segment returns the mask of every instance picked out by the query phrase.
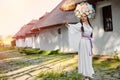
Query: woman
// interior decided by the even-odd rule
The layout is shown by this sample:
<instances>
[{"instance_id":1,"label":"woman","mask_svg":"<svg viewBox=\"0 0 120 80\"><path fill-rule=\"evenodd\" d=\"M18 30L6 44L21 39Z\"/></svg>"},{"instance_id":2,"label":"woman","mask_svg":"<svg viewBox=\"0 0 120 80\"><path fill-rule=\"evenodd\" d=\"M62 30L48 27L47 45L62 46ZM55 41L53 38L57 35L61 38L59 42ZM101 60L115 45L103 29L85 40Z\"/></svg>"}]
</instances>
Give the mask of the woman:
<instances>
[{"instance_id":1,"label":"woman","mask_svg":"<svg viewBox=\"0 0 120 80\"><path fill-rule=\"evenodd\" d=\"M92 39L93 27L92 27L86 14L84 13L83 13L80 18L80 22L79 22L76 24L70 24L66 23L68 26L69 31L72 32L80 31L81 32L81 36L79 44L78 57L78 73L84 74L83 75L87 78L93 78L94 71L92 65Z\"/></svg>"}]
</instances>

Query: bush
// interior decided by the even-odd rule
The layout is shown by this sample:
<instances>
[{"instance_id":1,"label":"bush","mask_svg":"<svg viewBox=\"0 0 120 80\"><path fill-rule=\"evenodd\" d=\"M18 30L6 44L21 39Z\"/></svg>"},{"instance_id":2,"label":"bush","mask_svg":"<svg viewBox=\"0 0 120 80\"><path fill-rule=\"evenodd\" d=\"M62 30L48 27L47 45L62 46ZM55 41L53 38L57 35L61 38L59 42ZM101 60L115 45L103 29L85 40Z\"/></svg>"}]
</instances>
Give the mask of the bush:
<instances>
[{"instance_id":1,"label":"bush","mask_svg":"<svg viewBox=\"0 0 120 80\"><path fill-rule=\"evenodd\" d=\"M35 54L39 54L40 50L34 49L24 49L23 52L24 50L24 54L29 55Z\"/></svg>"},{"instance_id":2,"label":"bush","mask_svg":"<svg viewBox=\"0 0 120 80\"><path fill-rule=\"evenodd\" d=\"M114 51L113 56L114 59L118 61L119 61L118 52L116 51L118 50Z\"/></svg>"},{"instance_id":3,"label":"bush","mask_svg":"<svg viewBox=\"0 0 120 80\"><path fill-rule=\"evenodd\" d=\"M35 54L39 54L40 52L40 50L38 49L24 48L18 48L18 51L22 54L30 55Z\"/></svg>"},{"instance_id":4,"label":"bush","mask_svg":"<svg viewBox=\"0 0 120 80\"><path fill-rule=\"evenodd\" d=\"M42 54L45 55L54 55L59 54L59 50L45 50L47 51L42 51Z\"/></svg>"},{"instance_id":5,"label":"bush","mask_svg":"<svg viewBox=\"0 0 120 80\"><path fill-rule=\"evenodd\" d=\"M41 50L37 49L25 48L18 48L18 51L22 54L30 55L35 54L50 55L58 54L59 52L59 50L53 50L55 51L49 50Z\"/></svg>"}]
</instances>

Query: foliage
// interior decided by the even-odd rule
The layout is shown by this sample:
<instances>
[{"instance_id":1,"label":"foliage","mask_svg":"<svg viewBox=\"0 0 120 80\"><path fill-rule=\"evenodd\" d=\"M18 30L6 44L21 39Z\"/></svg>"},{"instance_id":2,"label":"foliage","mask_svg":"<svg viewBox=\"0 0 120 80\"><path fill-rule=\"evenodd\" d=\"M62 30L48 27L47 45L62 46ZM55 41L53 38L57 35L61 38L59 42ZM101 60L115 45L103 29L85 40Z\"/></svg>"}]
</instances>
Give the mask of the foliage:
<instances>
[{"instance_id":1,"label":"foliage","mask_svg":"<svg viewBox=\"0 0 120 80\"><path fill-rule=\"evenodd\" d=\"M116 49L113 54L114 59L118 61L120 60L118 56L118 53Z\"/></svg>"},{"instance_id":2,"label":"foliage","mask_svg":"<svg viewBox=\"0 0 120 80\"><path fill-rule=\"evenodd\" d=\"M43 72L39 73L40 74L36 77L38 78L42 78L42 80L80 80L82 77L82 75L77 73L76 70L74 71L68 72L62 71L61 73L55 72L46 72L48 73Z\"/></svg>"},{"instance_id":3,"label":"foliage","mask_svg":"<svg viewBox=\"0 0 120 80\"><path fill-rule=\"evenodd\" d=\"M0 47L0 51L2 51L13 50L16 48L14 47L8 46L6 47Z\"/></svg>"},{"instance_id":4,"label":"foliage","mask_svg":"<svg viewBox=\"0 0 120 80\"><path fill-rule=\"evenodd\" d=\"M113 59L109 60L109 59L104 60L98 59L99 60L94 59L93 62L93 66L97 68L103 68L103 67L107 69L117 68L116 67L119 63L120 65L120 62L117 60Z\"/></svg>"},{"instance_id":5,"label":"foliage","mask_svg":"<svg viewBox=\"0 0 120 80\"><path fill-rule=\"evenodd\" d=\"M42 55L54 55L59 54L59 50L45 50L47 51L42 51Z\"/></svg>"},{"instance_id":6,"label":"foliage","mask_svg":"<svg viewBox=\"0 0 120 80\"><path fill-rule=\"evenodd\" d=\"M34 49L23 49L23 53L27 55L36 54L37 54L41 51L40 50Z\"/></svg>"},{"instance_id":7,"label":"foliage","mask_svg":"<svg viewBox=\"0 0 120 80\"><path fill-rule=\"evenodd\" d=\"M49 50L43 50L37 49L25 48L18 48L18 51L23 54L29 55L38 54L47 55L58 54L59 52L59 50L53 50L55 51Z\"/></svg>"},{"instance_id":8,"label":"foliage","mask_svg":"<svg viewBox=\"0 0 120 80\"><path fill-rule=\"evenodd\" d=\"M4 45L4 42L2 36L0 34L0 47Z\"/></svg>"}]
</instances>

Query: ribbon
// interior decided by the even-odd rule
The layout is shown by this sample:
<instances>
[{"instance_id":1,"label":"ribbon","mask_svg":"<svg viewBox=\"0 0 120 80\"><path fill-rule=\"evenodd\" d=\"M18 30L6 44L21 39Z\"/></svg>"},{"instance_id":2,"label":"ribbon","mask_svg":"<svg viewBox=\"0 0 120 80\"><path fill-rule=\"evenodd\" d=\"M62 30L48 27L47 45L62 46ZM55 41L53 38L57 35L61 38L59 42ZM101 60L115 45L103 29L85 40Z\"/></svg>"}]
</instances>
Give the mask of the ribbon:
<instances>
[{"instance_id":1,"label":"ribbon","mask_svg":"<svg viewBox=\"0 0 120 80\"><path fill-rule=\"evenodd\" d=\"M90 36L83 33L82 32L82 37L89 39L91 47L91 52L88 54L91 56L93 54L92 49L93 48L92 41Z\"/></svg>"}]
</instances>

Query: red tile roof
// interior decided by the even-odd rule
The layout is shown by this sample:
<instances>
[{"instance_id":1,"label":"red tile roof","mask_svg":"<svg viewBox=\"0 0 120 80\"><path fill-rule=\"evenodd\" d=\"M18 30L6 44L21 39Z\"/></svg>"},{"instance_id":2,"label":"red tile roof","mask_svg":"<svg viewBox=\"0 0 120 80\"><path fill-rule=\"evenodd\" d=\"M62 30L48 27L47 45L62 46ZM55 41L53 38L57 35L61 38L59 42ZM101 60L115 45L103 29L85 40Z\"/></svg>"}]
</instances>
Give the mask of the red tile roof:
<instances>
[{"instance_id":1,"label":"red tile roof","mask_svg":"<svg viewBox=\"0 0 120 80\"><path fill-rule=\"evenodd\" d=\"M43 28L52 26L62 24L66 22L66 21L70 23L74 23L78 22L78 19L75 17L74 12L75 11L63 11L60 9L61 5L66 1L64 0L54 8L50 13L45 16L40 20L38 22L36 25L36 28Z\"/></svg>"},{"instance_id":2,"label":"red tile roof","mask_svg":"<svg viewBox=\"0 0 120 80\"><path fill-rule=\"evenodd\" d=\"M22 27L13 37L15 38L20 37L24 37L29 34L30 34L30 31L38 21L39 20L33 20L31 21L27 24Z\"/></svg>"},{"instance_id":3,"label":"red tile roof","mask_svg":"<svg viewBox=\"0 0 120 80\"><path fill-rule=\"evenodd\" d=\"M61 6L66 2L66 0L62 0L64 1L60 1L62 2L56 6L50 13L46 15L41 19L40 19L36 25L33 30L36 29L41 28L45 28L52 27L58 25L62 24L60 25L64 24L67 20L68 23L77 23L79 20L75 17L74 12L74 10L69 11L65 11L61 10ZM94 3L98 1L103 1L101 0L94 0L96 1L92 0L76 0L75 4L77 4L83 1L94 2Z\"/></svg>"}]
</instances>

